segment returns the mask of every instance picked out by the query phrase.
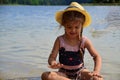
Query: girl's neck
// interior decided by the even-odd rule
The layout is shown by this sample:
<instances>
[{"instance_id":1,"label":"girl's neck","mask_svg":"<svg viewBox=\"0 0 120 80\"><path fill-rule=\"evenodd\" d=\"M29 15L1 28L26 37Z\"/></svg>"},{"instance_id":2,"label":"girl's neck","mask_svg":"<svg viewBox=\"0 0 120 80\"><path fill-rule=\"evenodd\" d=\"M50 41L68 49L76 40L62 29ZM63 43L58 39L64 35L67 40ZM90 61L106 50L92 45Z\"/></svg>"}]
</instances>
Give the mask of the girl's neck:
<instances>
[{"instance_id":1,"label":"girl's neck","mask_svg":"<svg viewBox=\"0 0 120 80\"><path fill-rule=\"evenodd\" d=\"M65 34L64 33L63 37L66 42L67 43L71 45L71 46L75 46L75 45L79 44L80 41L80 37L79 36L75 38L71 38Z\"/></svg>"},{"instance_id":2,"label":"girl's neck","mask_svg":"<svg viewBox=\"0 0 120 80\"><path fill-rule=\"evenodd\" d=\"M64 38L69 40L70 41L76 41L74 40L79 41L81 39L80 35L74 38L69 37L67 34L64 34L63 36Z\"/></svg>"}]
</instances>

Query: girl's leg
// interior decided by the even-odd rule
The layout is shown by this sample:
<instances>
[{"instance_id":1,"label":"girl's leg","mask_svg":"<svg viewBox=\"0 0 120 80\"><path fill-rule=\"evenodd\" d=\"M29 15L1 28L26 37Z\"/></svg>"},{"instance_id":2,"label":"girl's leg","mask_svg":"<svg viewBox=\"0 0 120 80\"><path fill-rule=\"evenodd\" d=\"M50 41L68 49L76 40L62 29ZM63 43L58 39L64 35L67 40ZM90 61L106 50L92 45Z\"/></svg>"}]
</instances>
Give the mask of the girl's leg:
<instances>
[{"instance_id":1,"label":"girl's leg","mask_svg":"<svg viewBox=\"0 0 120 80\"><path fill-rule=\"evenodd\" d=\"M81 71L81 80L103 80L103 78L102 77L92 76L89 70L85 69Z\"/></svg>"},{"instance_id":2,"label":"girl's leg","mask_svg":"<svg viewBox=\"0 0 120 80\"><path fill-rule=\"evenodd\" d=\"M71 80L68 78L67 77L65 74L59 72L44 72L41 76L42 80Z\"/></svg>"}]
</instances>

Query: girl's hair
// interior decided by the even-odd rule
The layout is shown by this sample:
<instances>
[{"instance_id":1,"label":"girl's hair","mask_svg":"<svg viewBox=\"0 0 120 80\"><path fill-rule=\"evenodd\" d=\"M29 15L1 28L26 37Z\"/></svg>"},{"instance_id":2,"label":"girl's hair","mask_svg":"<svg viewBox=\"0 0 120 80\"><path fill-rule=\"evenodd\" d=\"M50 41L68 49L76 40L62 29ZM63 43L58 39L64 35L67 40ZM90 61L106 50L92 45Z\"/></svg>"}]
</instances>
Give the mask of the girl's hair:
<instances>
[{"instance_id":1,"label":"girl's hair","mask_svg":"<svg viewBox=\"0 0 120 80\"><path fill-rule=\"evenodd\" d=\"M82 23L82 26L84 24L85 20L85 16L81 13L77 11L68 11L64 13L62 17L62 22L61 26L64 26L66 23L74 21L78 21ZM83 26L80 28L82 28L81 31L80 36L82 39Z\"/></svg>"},{"instance_id":2,"label":"girl's hair","mask_svg":"<svg viewBox=\"0 0 120 80\"><path fill-rule=\"evenodd\" d=\"M85 18L85 16L81 13L77 11L68 11L64 13L62 17L62 25L63 25L69 22L77 20L81 22L81 18L82 20L82 24L84 24Z\"/></svg>"},{"instance_id":3,"label":"girl's hair","mask_svg":"<svg viewBox=\"0 0 120 80\"><path fill-rule=\"evenodd\" d=\"M77 11L68 11L64 13L62 17L62 22L61 26L63 26L67 23L74 21L80 21L78 22L82 23L82 26L84 24L85 20L85 16L81 13ZM80 46L80 54L81 52L80 56L83 61L83 55L84 57L83 53L84 54L83 48L82 50ZM82 38L83 26L81 27L80 38L80 42L81 40L80 44L81 46Z\"/></svg>"}]
</instances>

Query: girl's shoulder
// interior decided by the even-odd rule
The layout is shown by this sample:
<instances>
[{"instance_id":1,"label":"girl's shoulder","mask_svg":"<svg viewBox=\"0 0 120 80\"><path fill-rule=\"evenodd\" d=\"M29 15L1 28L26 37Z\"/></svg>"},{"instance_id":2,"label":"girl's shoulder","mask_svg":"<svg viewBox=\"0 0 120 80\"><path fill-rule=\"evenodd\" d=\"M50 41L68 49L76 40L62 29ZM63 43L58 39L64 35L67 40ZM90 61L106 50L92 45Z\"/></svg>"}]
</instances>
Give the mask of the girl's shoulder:
<instances>
[{"instance_id":1,"label":"girl's shoulder","mask_svg":"<svg viewBox=\"0 0 120 80\"><path fill-rule=\"evenodd\" d=\"M82 36L82 43L85 43L88 38L86 36Z\"/></svg>"},{"instance_id":2,"label":"girl's shoulder","mask_svg":"<svg viewBox=\"0 0 120 80\"><path fill-rule=\"evenodd\" d=\"M82 39L86 40L84 39L87 39L87 37L83 35L82 38Z\"/></svg>"},{"instance_id":3,"label":"girl's shoulder","mask_svg":"<svg viewBox=\"0 0 120 80\"><path fill-rule=\"evenodd\" d=\"M91 41L88 37L84 36L83 35L82 42L84 45L84 47L88 48L86 47L91 47L92 46L92 42Z\"/></svg>"},{"instance_id":4,"label":"girl's shoulder","mask_svg":"<svg viewBox=\"0 0 120 80\"><path fill-rule=\"evenodd\" d=\"M56 38L60 41L63 40L63 35L61 35Z\"/></svg>"},{"instance_id":5,"label":"girl's shoulder","mask_svg":"<svg viewBox=\"0 0 120 80\"><path fill-rule=\"evenodd\" d=\"M85 48L86 46L85 45L88 38L86 36L82 36L82 40L81 47Z\"/></svg>"}]
</instances>

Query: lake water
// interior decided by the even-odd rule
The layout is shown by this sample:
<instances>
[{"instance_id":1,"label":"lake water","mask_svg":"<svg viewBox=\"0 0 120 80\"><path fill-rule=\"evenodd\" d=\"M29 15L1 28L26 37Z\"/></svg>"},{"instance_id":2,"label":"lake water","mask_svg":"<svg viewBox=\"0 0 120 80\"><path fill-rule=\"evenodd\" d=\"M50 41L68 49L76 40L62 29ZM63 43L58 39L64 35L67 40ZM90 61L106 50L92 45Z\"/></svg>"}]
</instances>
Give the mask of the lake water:
<instances>
[{"instance_id":1,"label":"lake water","mask_svg":"<svg viewBox=\"0 0 120 80\"><path fill-rule=\"evenodd\" d=\"M59 29L59 26L55 20L54 17L56 11L66 8L66 6L0 6L0 79L18 79L16 78L22 79L26 77L27 79L32 80L39 80L40 78L41 73L45 71L50 70L52 70L47 67L48 66L47 61L48 57L53 45L54 41L58 35L64 34L63 33L63 29ZM101 72L104 77L104 80L120 80L120 50L120 6L84 6L88 11L91 15L92 19L92 23L89 27L84 29L84 35L91 39L95 47L102 57L102 68ZM93 67L93 63L91 58L87 51L86 50L85 59L85 63L86 67L92 71Z\"/></svg>"}]
</instances>

